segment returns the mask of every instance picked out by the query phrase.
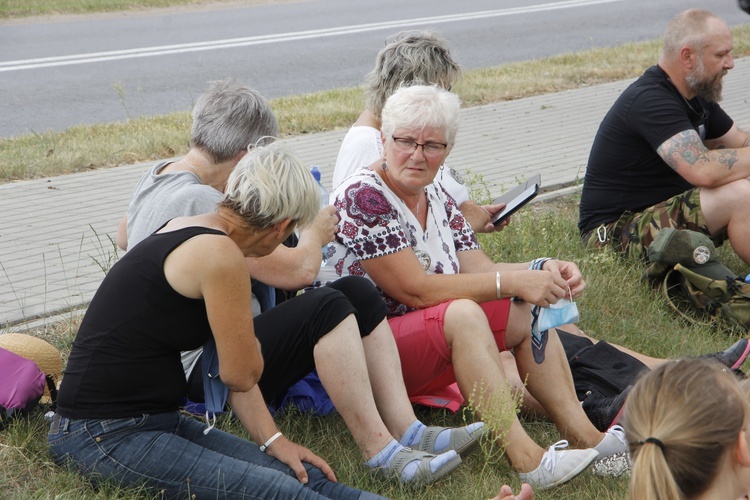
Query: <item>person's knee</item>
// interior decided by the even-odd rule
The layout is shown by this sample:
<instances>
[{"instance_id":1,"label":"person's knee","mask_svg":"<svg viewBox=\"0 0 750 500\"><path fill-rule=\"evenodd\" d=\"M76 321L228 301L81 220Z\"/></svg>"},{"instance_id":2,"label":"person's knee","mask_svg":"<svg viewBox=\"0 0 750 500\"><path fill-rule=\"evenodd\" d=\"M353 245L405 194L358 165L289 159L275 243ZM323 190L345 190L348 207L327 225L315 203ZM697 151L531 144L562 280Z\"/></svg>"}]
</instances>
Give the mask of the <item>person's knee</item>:
<instances>
[{"instance_id":1,"label":"person's knee","mask_svg":"<svg viewBox=\"0 0 750 500\"><path fill-rule=\"evenodd\" d=\"M474 301L467 299L458 299L451 302L446 310L444 320L444 329L446 337L449 341L457 341L463 339L477 340L483 337L491 338L491 331L485 314L481 307Z\"/></svg>"},{"instance_id":2,"label":"person's knee","mask_svg":"<svg viewBox=\"0 0 750 500\"><path fill-rule=\"evenodd\" d=\"M348 276L337 280L327 285L326 288L331 288L342 294L351 304L356 311L358 323L361 331L361 336L368 336L372 330L375 329L386 316L387 310L385 303L376 287L368 280L364 278L355 276Z\"/></svg>"},{"instance_id":3,"label":"person's knee","mask_svg":"<svg viewBox=\"0 0 750 500\"><path fill-rule=\"evenodd\" d=\"M326 285L327 288L331 288L339 291L347 297L355 306L358 304L376 303L382 300L379 293L374 285L366 278L355 276L347 276L339 279Z\"/></svg>"}]
</instances>

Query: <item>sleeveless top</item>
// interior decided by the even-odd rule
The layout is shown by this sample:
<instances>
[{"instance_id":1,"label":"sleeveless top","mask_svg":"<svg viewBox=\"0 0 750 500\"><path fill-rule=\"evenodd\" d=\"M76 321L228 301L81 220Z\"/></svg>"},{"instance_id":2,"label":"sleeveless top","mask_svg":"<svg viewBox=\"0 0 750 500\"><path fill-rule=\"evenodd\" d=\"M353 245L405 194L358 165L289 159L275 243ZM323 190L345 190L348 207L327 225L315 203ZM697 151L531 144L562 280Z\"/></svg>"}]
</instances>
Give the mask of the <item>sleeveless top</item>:
<instances>
[{"instance_id":1,"label":"sleeveless top","mask_svg":"<svg viewBox=\"0 0 750 500\"><path fill-rule=\"evenodd\" d=\"M58 396L57 413L70 418L123 418L178 410L180 398L186 396L187 386L179 352L197 348L203 345L211 334L204 301L185 297L176 292L168 283L163 268L167 256L177 247L194 236L205 234L224 235L219 231L203 227L189 227L153 235L134 247L110 269L91 302L74 341Z\"/></svg>"}]
</instances>

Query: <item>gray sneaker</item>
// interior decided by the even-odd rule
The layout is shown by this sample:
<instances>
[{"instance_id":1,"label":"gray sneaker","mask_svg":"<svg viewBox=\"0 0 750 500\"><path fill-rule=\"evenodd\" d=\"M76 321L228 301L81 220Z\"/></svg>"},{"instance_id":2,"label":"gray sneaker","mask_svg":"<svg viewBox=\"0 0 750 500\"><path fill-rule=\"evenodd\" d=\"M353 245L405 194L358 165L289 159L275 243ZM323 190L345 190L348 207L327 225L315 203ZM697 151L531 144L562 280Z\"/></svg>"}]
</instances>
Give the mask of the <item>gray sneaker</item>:
<instances>
[{"instance_id":1,"label":"gray sneaker","mask_svg":"<svg viewBox=\"0 0 750 500\"><path fill-rule=\"evenodd\" d=\"M548 489L566 482L582 472L600 455L595 449L567 450L568 441L562 440L551 446L544 455L540 464L535 470L525 473L519 473L519 477L522 483L528 483L538 489Z\"/></svg>"}]
</instances>

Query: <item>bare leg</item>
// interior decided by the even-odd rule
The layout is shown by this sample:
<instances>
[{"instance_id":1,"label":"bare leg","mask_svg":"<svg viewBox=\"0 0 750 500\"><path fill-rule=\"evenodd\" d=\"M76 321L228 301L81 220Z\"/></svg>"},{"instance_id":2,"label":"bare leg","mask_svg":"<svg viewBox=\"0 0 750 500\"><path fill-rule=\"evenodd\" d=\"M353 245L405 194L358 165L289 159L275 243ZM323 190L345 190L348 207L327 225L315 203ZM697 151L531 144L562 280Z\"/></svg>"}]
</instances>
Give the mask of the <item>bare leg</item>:
<instances>
[{"instance_id":1,"label":"bare leg","mask_svg":"<svg viewBox=\"0 0 750 500\"><path fill-rule=\"evenodd\" d=\"M593 425L586 416L577 399L571 374L564 350L554 329L549 330L544 362L538 365L533 358L530 331L530 305L526 303L512 303L506 338L518 342L513 348L521 378L527 380L528 390L546 410L562 436L569 440L574 447L592 448L599 444L604 437Z\"/></svg>"},{"instance_id":2,"label":"bare leg","mask_svg":"<svg viewBox=\"0 0 750 500\"><path fill-rule=\"evenodd\" d=\"M363 344L361 340L356 319L350 315L335 328L319 340L314 349L314 356L319 376L334 405L344 420L365 460L368 460L387 445L393 438L380 416L371 390L371 386Z\"/></svg>"},{"instance_id":3,"label":"bare leg","mask_svg":"<svg viewBox=\"0 0 750 500\"><path fill-rule=\"evenodd\" d=\"M750 183L745 179L741 179L716 188L701 188L700 197L701 208L708 228L713 236L726 228L731 245L739 257L746 263L750 264L750 220L747 216L750 211Z\"/></svg>"},{"instance_id":4,"label":"bare leg","mask_svg":"<svg viewBox=\"0 0 750 500\"><path fill-rule=\"evenodd\" d=\"M400 440L406 430L417 418L409 401L402 374L400 360L396 343L387 320L383 320L370 334L362 339L364 351L375 403L385 423L391 434Z\"/></svg>"},{"instance_id":5,"label":"bare leg","mask_svg":"<svg viewBox=\"0 0 750 500\"><path fill-rule=\"evenodd\" d=\"M520 396L522 400L521 412L525 415L537 417L548 417L547 413L541 405L527 390L525 384L521 379L519 375L515 359L509 351L500 352L500 356L503 369L507 379L511 385L513 393Z\"/></svg>"},{"instance_id":6,"label":"bare leg","mask_svg":"<svg viewBox=\"0 0 750 500\"><path fill-rule=\"evenodd\" d=\"M521 472L529 472L538 467L545 451L528 436L516 416L511 397L505 397L510 389L503 370L499 352L483 311L475 302L468 300L456 300L449 305L446 311L444 321L444 332L447 344L451 351L456 379L464 397L472 402L474 407L480 409L499 400L508 402L508 407L497 409L504 414L512 413L510 427L504 435L498 438L498 443L506 445L506 454L513 468Z\"/></svg>"}]
</instances>

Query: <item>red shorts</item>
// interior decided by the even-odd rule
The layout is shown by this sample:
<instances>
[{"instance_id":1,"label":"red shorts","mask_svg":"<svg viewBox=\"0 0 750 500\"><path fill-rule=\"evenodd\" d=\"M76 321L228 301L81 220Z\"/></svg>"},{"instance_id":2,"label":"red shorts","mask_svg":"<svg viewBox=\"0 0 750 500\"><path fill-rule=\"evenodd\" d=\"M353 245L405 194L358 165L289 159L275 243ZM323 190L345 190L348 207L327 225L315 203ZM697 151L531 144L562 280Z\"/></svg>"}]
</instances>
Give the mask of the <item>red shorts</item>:
<instances>
[{"instance_id":1,"label":"red shorts","mask_svg":"<svg viewBox=\"0 0 750 500\"><path fill-rule=\"evenodd\" d=\"M398 347L406 389L411 401L429 406L446 407L455 411L464 403L457 387L450 350L447 345L443 329L445 312L453 300L431 307L388 319ZM505 351L505 334L510 308L510 299L502 299L479 304L485 314L499 350Z\"/></svg>"}]
</instances>

